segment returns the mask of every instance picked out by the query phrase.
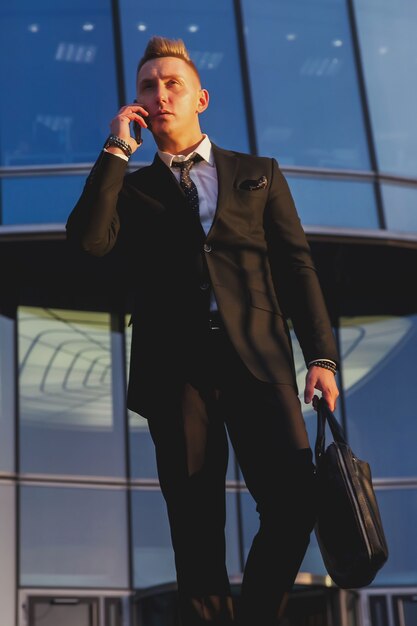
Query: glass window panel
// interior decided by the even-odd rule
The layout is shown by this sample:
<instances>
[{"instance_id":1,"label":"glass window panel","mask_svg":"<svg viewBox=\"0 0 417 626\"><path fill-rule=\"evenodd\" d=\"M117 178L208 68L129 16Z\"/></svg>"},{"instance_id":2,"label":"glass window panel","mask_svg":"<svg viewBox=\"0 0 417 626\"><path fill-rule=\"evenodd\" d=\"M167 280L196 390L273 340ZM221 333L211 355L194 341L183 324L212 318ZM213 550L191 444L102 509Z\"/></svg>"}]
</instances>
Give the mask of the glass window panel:
<instances>
[{"instance_id":1,"label":"glass window panel","mask_svg":"<svg viewBox=\"0 0 417 626\"><path fill-rule=\"evenodd\" d=\"M259 152L266 155L274 156L283 164L352 169L369 169L369 161L351 41L350 30L345 0L257 0L243 0L244 16Z\"/></svg>"},{"instance_id":2,"label":"glass window panel","mask_svg":"<svg viewBox=\"0 0 417 626\"><path fill-rule=\"evenodd\" d=\"M380 170L415 177L417 169L417 127L415 121L415 113L417 106L417 83L415 79L417 52L417 3L413 0L355 0L357 23L369 104L371 115L378 160Z\"/></svg>"},{"instance_id":3,"label":"glass window panel","mask_svg":"<svg viewBox=\"0 0 417 626\"><path fill-rule=\"evenodd\" d=\"M340 329L342 360L342 370L345 393L345 402L347 417L347 430L350 444L357 455L370 463L373 477L395 477L410 476L417 477L417 457L415 451L415 443L417 439L417 422L415 412L415 359L417 351L417 315L408 317L370 317L342 319Z\"/></svg>"},{"instance_id":4,"label":"glass window panel","mask_svg":"<svg viewBox=\"0 0 417 626\"><path fill-rule=\"evenodd\" d=\"M136 95L135 87L136 67L150 37L154 35L183 39L200 73L203 87L208 89L211 96L209 108L201 116L202 131L207 133L212 141L225 148L248 151L248 144L244 103L238 54L238 48L234 16L233 1L213 0L209 3L197 3L192 0L183 0L175 5L169 0L160 0L155 4L138 3L137 0L120 0L122 30L123 52L128 101L132 102ZM134 160L149 161L153 159L156 148L150 134L145 130L143 134L144 144L135 154Z\"/></svg>"},{"instance_id":5,"label":"glass window panel","mask_svg":"<svg viewBox=\"0 0 417 626\"><path fill-rule=\"evenodd\" d=\"M14 450L15 446L15 391L17 383L16 376L15 323L12 319L0 314L0 472L14 472L15 468Z\"/></svg>"},{"instance_id":6,"label":"glass window panel","mask_svg":"<svg viewBox=\"0 0 417 626\"><path fill-rule=\"evenodd\" d=\"M114 401L121 380L118 368L112 368L111 340L110 319L108 314L45 309L20 308L19 312L20 418L20 468L21 472L100 476L125 476L124 439L124 408Z\"/></svg>"},{"instance_id":7,"label":"glass window panel","mask_svg":"<svg viewBox=\"0 0 417 626\"><path fill-rule=\"evenodd\" d=\"M72 209L78 200L84 185L86 176L62 175L64 176L20 177L2 179L0 184L1 196L1 213L3 225L59 223L65 224Z\"/></svg>"},{"instance_id":8,"label":"glass window panel","mask_svg":"<svg viewBox=\"0 0 417 626\"><path fill-rule=\"evenodd\" d=\"M386 563L377 575L373 584L378 585L415 585L417 577L417 549L416 534L417 504L417 489L401 489L377 490L376 494L389 550L389 557ZM403 450L396 448L398 456L404 454Z\"/></svg>"},{"instance_id":9,"label":"glass window panel","mask_svg":"<svg viewBox=\"0 0 417 626\"><path fill-rule=\"evenodd\" d=\"M417 188L391 185L386 184L382 186L382 192L387 228L391 230L411 232L409 231L417 232Z\"/></svg>"},{"instance_id":10,"label":"glass window panel","mask_svg":"<svg viewBox=\"0 0 417 626\"><path fill-rule=\"evenodd\" d=\"M0 595L1 617L2 624L16 624L15 609L16 605L16 526L15 512L16 510L16 491L14 485L0 484L0 552L1 556L0 579Z\"/></svg>"},{"instance_id":11,"label":"glass window panel","mask_svg":"<svg viewBox=\"0 0 417 626\"><path fill-rule=\"evenodd\" d=\"M176 581L175 567L168 520L165 503L161 491L151 491L133 490L132 497L134 585L136 589ZM226 537L227 565L229 576L237 574L240 570L237 534L236 494L229 491L226 495Z\"/></svg>"},{"instance_id":12,"label":"glass window panel","mask_svg":"<svg viewBox=\"0 0 417 626\"><path fill-rule=\"evenodd\" d=\"M0 67L0 82L8 88L3 90L0 104L1 134L1 164L9 166L94 161L109 131L109 122L118 108L110 1L106 0L61 0L58 4L52 0L41 0L35 3L30 0L21 0L20 2L2 3L0 10L0 58L6 61Z\"/></svg>"},{"instance_id":13,"label":"glass window panel","mask_svg":"<svg viewBox=\"0 0 417 626\"><path fill-rule=\"evenodd\" d=\"M368 183L342 180L327 180L316 178L305 178L288 175L287 177L301 221L306 225L311 225L374 229L379 228L373 185Z\"/></svg>"},{"instance_id":14,"label":"glass window panel","mask_svg":"<svg viewBox=\"0 0 417 626\"><path fill-rule=\"evenodd\" d=\"M128 586L127 534L127 504L126 491L119 489L30 486L23 485L21 489L20 508L20 585L26 586L75 587L108 587L119 588Z\"/></svg>"}]
</instances>

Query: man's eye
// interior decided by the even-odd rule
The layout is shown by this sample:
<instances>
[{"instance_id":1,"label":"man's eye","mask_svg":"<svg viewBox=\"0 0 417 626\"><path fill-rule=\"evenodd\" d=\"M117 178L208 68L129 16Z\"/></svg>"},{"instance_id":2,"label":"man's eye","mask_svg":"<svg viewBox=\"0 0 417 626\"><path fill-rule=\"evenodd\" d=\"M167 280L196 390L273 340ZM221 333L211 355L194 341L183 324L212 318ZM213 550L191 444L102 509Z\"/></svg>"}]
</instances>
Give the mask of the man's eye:
<instances>
[{"instance_id":1,"label":"man's eye","mask_svg":"<svg viewBox=\"0 0 417 626\"><path fill-rule=\"evenodd\" d=\"M170 85L178 85L178 81L177 81L173 79L169 80L167 84Z\"/></svg>"}]
</instances>

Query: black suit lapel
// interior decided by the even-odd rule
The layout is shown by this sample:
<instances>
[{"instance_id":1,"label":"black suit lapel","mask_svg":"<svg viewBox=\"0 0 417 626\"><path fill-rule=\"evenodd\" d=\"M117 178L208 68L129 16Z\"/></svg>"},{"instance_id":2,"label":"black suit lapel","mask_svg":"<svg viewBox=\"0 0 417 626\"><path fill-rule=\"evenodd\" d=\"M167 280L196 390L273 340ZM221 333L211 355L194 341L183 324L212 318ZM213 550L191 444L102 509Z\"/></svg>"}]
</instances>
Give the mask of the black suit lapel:
<instances>
[{"instance_id":1,"label":"black suit lapel","mask_svg":"<svg viewBox=\"0 0 417 626\"><path fill-rule=\"evenodd\" d=\"M147 169L147 175L146 185L147 189L142 189L160 203L167 208L176 207L186 207L186 199L184 193L170 169L165 165L156 153L153 163Z\"/></svg>"},{"instance_id":2,"label":"black suit lapel","mask_svg":"<svg viewBox=\"0 0 417 626\"><path fill-rule=\"evenodd\" d=\"M212 144L213 152L218 178L218 197L216 210L212 225L207 238L209 238L214 228L218 216L225 206L227 206L227 201L233 186L238 165L238 159L235 154L229 151L221 149L214 144Z\"/></svg>"}]
</instances>

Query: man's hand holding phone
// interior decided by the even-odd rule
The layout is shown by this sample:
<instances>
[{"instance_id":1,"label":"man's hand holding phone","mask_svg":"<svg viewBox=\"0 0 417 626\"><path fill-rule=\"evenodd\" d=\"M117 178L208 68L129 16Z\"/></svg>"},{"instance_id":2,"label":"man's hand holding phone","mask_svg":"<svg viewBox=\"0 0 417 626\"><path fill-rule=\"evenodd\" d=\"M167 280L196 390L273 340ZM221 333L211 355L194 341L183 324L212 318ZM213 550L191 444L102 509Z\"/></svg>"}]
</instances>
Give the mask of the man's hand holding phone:
<instances>
[{"instance_id":1,"label":"man's hand holding phone","mask_svg":"<svg viewBox=\"0 0 417 626\"><path fill-rule=\"evenodd\" d=\"M121 108L115 118L111 121L110 126L111 134L118 137L129 145L133 154L142 143L141 134L142 127L147 129L148 125L145 121L149 114L142 106L135 102ZM115 146L110 146L105 149L114 154L124 154L123 150ZM133 122L135 138L131 137L130 123Z\"/></svg>"}]
</instances>

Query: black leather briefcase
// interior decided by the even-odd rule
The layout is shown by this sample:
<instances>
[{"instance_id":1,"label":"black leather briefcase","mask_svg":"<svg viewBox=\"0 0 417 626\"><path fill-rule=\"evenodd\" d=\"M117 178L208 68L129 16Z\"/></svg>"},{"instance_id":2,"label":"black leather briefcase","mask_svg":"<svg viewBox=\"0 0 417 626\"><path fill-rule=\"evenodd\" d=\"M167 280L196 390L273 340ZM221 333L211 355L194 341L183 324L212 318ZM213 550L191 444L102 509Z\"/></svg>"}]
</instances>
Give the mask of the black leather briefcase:
<instances>
[{"instance_id":1,"label":"black leather briefcase","mask_svg":"<svg viewBox=\"0 0 417 626\"><path fill-rule=\"evenodd\" d=\"M373 487L370 467L368 463L356 457L347 443L342 429L325 401L321 398L318 404L317 418L318 422L315 450L316 469L318 485L318 513L315 532L326 569L333 581L341 588L359 588L369 585L388 558L388 549L378 505ZM325 430L326 420L329 425L334 440L326 449L325 444Z\"/></svg>"}]
</instances>

